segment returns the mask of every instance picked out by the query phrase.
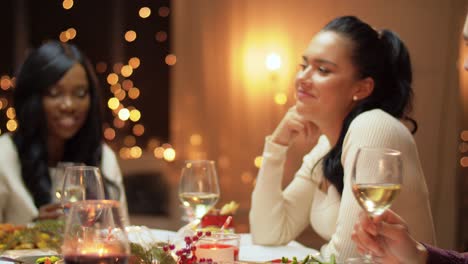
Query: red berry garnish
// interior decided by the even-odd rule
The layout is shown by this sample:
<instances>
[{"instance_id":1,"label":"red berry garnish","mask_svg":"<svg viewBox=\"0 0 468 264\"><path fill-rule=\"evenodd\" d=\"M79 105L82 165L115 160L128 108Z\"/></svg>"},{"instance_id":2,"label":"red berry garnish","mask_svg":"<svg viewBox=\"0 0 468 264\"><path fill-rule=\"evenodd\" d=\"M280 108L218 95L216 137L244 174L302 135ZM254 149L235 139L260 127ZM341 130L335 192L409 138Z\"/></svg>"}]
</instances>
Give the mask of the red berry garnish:
<instances>
[{"instance_id":1,"label":"red berry garnish","mask_svg":"<svg viewBox=\"0 0 468 264\"><path fill-rule=\"evenodd\" d=\"M163 251L167 252L169 249L169 247L167 246L163 246Z\"/></svg>"},{"instance_id":2,"label":"red berry garnish","mask_svg":"<svg viewBox=\"0 0 468 264\"><path fill-rule=\"evenodd\" d=\"M202 231L198 231L197 234L198 237L200 237L204 234L203 233Z\"/></svg>"},{"instance_id":3,"label":"red berry garnish","mask_svg":"<svg viewBox=\"0 0 468 264\"><path fill-rule=\"evenodd\" d=\"M169 249L172 250L176 249L175 248L175 246L176 245L173 244L169 245Z\"/></svg>"},{"instance_id":4,"label":"red berry garnish","mask_svg":"<svg viewBox=\"0 0 468 264\"><path fill-rule=\"evenodd\" d=\"M209 231L208 231L204 234L207 236L211 236L211 232Z\"/></svg>"},{"instance_id":5,"label":"red berry garnish","mask_svg":"<svg viewBox=\"0 0 468 264\"><path fill-rule=\"evenodd\" d=\"M196 251L196 246L191 245L193 246L191 246L191 251Z\"/></svg>"},{"instance_id":6,"label":"red berry garnish","mask_svg":"<svg viewBox=\"0 0 468 264\"><path fill-rule=\"evenodd\" d=\"M184 239L187 245L191 244L192 240L191 238L187 236L188 237L184 237L186 238Z\"/></svg>"}]
</instances>

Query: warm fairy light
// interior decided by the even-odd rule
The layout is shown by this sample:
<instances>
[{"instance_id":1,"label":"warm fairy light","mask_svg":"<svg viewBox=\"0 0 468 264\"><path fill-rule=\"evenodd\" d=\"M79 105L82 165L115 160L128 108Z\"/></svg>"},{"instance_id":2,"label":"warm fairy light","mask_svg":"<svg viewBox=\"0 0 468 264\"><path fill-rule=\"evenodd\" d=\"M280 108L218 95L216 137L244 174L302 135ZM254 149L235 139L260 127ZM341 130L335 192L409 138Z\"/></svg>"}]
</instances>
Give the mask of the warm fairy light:
<instances>
[{"instance_id":1,"label":"warm fairy light","mask_svg":"<svg viewBox=\"0 0 468 264\"><path fill-rule=\"evenodd\" d=\"M10 119L15 119L16 115L15 109L13 107L9 107L6 112L6 116Z\"/></svg>"},{"instance_id":2,"label":"warm fairy light","mask_svg":"<svg viewBox=\"0 0 468 264\"><path fill-rule=\"evenodd\" d=\"M274 53L271 53L267 55L265 62L266 68L271 71L274 71L280 69L281 65L281 58L278 54Z\"/></svg>"},{"instance_id":3,"label":"warm fairy light","mask_svg":"<svg viewBox=\"0 0 468 264\"><path fill-rule=\"evenodd\" d=\"M165 61L167 65L172 66L176 64L177 59L175 55L174 54L170 54L166 56Z\"/></svg>"},{"instance_id":4,"label":"warm fairy light","mask_svg":"<svg viewBox=\"0 0 468 264\"><path fill-rule=\"evenodd\" d=\"M5 108L7 107L9 102L8 101L6 98L1 97L0 100L1 106L3 107L0 107L0 109Z\"/></svg>"},{"instance_id":5,"label":"warm fairy light","mask_svg":"<svg viewBox=\"0 0 468 264\"><path fill-rule=\"evenodd\" d=\"M127 135L126 137L125 135L124 142L123 140L125 146L130 147L135 145L136 143L136 138L132 135Z\"/></svg>"},{"instance_id":6,"label":"warm fairy light","mask_svg":"<svg viewBox=\"0 0 468 264\"><path fill-rule=\"evenodd\" d=\"M466 141L468 141L468 130L465 130L461 132L460 136L461 140Z\"/></svg>"},{"instance_id":7,"label":"warm fairy light","mask_svg":"<svg viewBox=\"0 0 468 264\"><path fill-rule=\"evenodd\" d=\"M135 41L135 40L137 37L137 35L135 31L131 30L130 30L126 32L124 37L127 42L131 42Z\"/></svg>"},{"instance_id":8,"label":"warm fairy light","mask_svg":"<svg viewBox=\"0 0 468 264\"><path fill-rule=\"evenodd\" d=\"M67 29L66 33L68 34L68 38L70 39L74 39L76 37L77 33L76 29L72 28L68 28L70 29Z\"/></svg>"},{"instance_id":9,"label":"warm fairy light","mask_svg":"<svg viewBox=\"0 0 468 264\"><path fill-rule=\"evenodd\" d=\"M461 144L460 142L459 149L462 154L463 153L468 152L468 143L466 142L462 142Z\"/></svg>"},{"instance_id":10,"label":"warm fairy light","mask_svg":"<svg viewBox=\"0 0 468 264\"><path fill-rule=\"evenodd\" d=\"M141 116L141 114L139 110L135 109L134 109L130 111L130 117L129 117L131 121L136 122L140 120Z\"/></svg>"},{"instance_id":11,"label":"warm fairy light","mask_svg":"<svg viewBox=\"0 0 468 264\"><path fill-rule=\"evenodd\" d=\"M117 62L119 63L115 63L113 66L113 70L115 74L116 72L116 74L121 72L121 68L123 67L123 63Z\"/></svg>"},{"instance_id":12,"label":"warm fairy light","mask_svg":"<svg viewBox=\"0 0 468 264\"><path fill-rule=\"evenodd\" d=\"M104 137L105 139L110 141L114 139L116 135L115 130L112 128L109 127L104 130Z\"/></svg>"},{"instance_id":13,"label":"warm fairy light","mask_svg":"<svg viewBox=\"0 0 468 264\"><path fill-rule=\"evenodd\" d=\"M4 109L3 108L3 102L4 101L0 100L0 110Z\"/></svg>"},{"instance_id":14,"label":"warm fairy light","mask_svg":"<svg viewBox=\"0 0 468 264\"><path fill-rule=\"evenodd\" d=\"M194 134L190 136L190 144L194 146L198 146L202 144L202 139L201 135L197 134Z\"/></svg>"},{"instance_id":15,"label":"warm fairy light","mask_svg":"<svg viewBox=\"0 0 468 264\"><path fill-rule=\"evenodd\" d=\"M129 77L133 72L133 68L129 65L125 65L121 68L121 72L122 76L127 77Z\"/></svg>"},{"instance_id":16,"label":"warm fairy light","mask_svg":"<svg viewBox=\"0 0 468 264\"><path fill-rule=\"evenodd\" d=\"M104 73L107 69L107 64L104 62L98 62L96 65L96 71L99 73Z\"/></svg>"},{"instance_id":17,"label":"warm fairy light","mask_svg":"<svg viewBox=\"0 0 468 264\"><path fill-rule=\"evenodd\" d=\"M120 119L121 118L115 117L117 118L114 118L113 122L113 126L117 128L123 128L125 126L125 122Z\"/></svg>"},{"instance_id":18,"label":"warm fairy light","mask_svg":"<svg viewBox=\"0 0 468 264\"><path fill-rule=\"evenodd\" d=\"M145 130L144 126L141 124L137 124L134 126L133 127L132 131L135 136L142 136L144 134Z\"/></svg>"},{"instance_id":19,"label":"warm fairy light","mask_svg":"<svg viewBox=\"0 0 468 264\"><path fill-rule=\"evenodd\" d=\"M134 69L137 69L139 67L141 62L139 58L137 57L133 57L129 60L128 64Z\"/></svg>"},{"instance_id":20,"label":"warm fairy light","mask_svg":"<svg viewBox=\"0 0 468 264\"><path fill-rule=\"evenodd\" d=\"M128 94L129 98L133 99L137 99L139 97L140 93L139 89L135 87L131 88L130 87L130 91L129 89Z\"/></svg>"},{"instance_id":21,"label":"warm fairy light","mask_svg":"<svg viewBox=\"0 0 468 264\"><path fill-rule=\"evenodd\" d=\"M115 97L113 97L108 100L108 107L112 110L113 110L117 109L120 104L119 100Z\"/></svg>"},{"instance_id":22,"label":"warm fairy light","mask_svg":"<svg viewBox=\"0 0 468 264\"><path fill-rule=\"evenodd\" d=\"M72 8L74 4L74 1L72 0L64 0L62 4L63 8L66 10L68 10Z\"/></svg>"},{"instance_id":23,"label":"warm fairy light","mask_svg":"<svg viewBox=\"0 0 468 264\"><path fill-rule=\"evenodd\" d=\"M263 160L263 157L261 156L257 156L254 161L254 163L255 167L260 168Z\"/></svg>"},{"instance_id":24,"label":"warm fairy light","mask_svg":"<svg viewBox=\"0 0 468 264\"><path fill-rule=\"evenodd\" d=\"M125 90L121 89L117 91L114 94L116 98L120 101L124 100L126 96L126 94Z\"/></svg>"},{"instance_id":25,"label":"warm fairy light","mask_svg":"<svg viewBox=\"0 0 468 264\"><path fill-rule=\"evenodd\" d=\"M243 172L241 176L241 179L242 183L247 184L251 183L254 177L253 177L252 173L248 172Z\"/></svg>"},{"instance_id":26,"label":"warm fairy light","mask_svg":"<svg viewBox=\"0 0 468 264\"><path fill-rule=\"evenodd\" d=\"M153 150L159 146L160 145L160 141L158 139L154 138L150 138L147 143L147 149L152 150Z\"/></svg>"},{"instance_id":27,"label":"warm fairy light","mask_svg":"<svg viewBox=\"0 0 468 264\"><path fill-rule=\"evenodd\" d=\"M158 42L163 42L167 40L167 33L164 31L160 31L156 33L155 38Z\"/></svg>"},{"instance_id":28,"label":"warm fairy light","mask_svg":"<svg viewBox=\"0 0 468 264\"><path fill-rule=\"evenodd\" d=\"M118 113L118 117L123 121L125 121L129 119L130 115L130 113L128 109L126 108L122 108Z\"/></svg>"},{"instance_id":29,"label":"warm fairy light","mask_svg":"<svg viewBox=\"0 0 468 264\"><path fill-rule=\"evenodd\" d=\"M122 86L124 90L129 91L129 89L133 87L133 81L129 79L125 79L122 83Z\"/></svg>"},{"instance_id":30,"label":"warm fairy light","mask_svg":"<svg viewBox=\"0 0 468 264\"><path fill-rule=\"evenodd\" d=\"M160 7L158 10L158 12L159 16L163 17L167 17L169 15L170 11L171 10L167 7L163 6L164 7Z\"/></svg>"},{"instance_id":31,"label":"warm fairy light","mask_svg":"<svg viewBox=\"0 0 468 264\"><path fill-rule=\"evenodd\" d=\"M130 149L130 156L135 159L137 159L141 157L142 153L142 149L139 146L135 146Z\"/></svg>"},{"instance_id":32,"label":"warm fairy light","mask_svg":"<svg viewBox=\"0 0 468 264\"><path fill-rule=\"evenodd\" d=\"M164 152L163 156L166 161L170 162L174 161L175 157L176 157L176 153L174 149L172 148L168 148L164 150Z\"/></svg>"},{"instance_id":33,"label":"warm fairy light","mask_svg":"<svg viewBox=\"0 0 468 264\"><path fill-rule=\"evenodd\" d=\"M139 16L142 18L148 18L151 14L151 9L148 7L143 7L141 8L140 8L139 12Z\"/></svg>"},{"instance_id":34,"label":"warm fairy light","mask_svg":"<svg viewBox=\"0 0 468 264\"><path fill-rule=\"evenodd\" d=\"M0 88L4 90L8 90L12 85L11 81L9 77L9 76L4 75L6 76L2 76L0 82Z\"/></svg>"},{"instance_id":35,"label":"warm fairy light","mask_svg":"<svg viewBox=\"0 0 468 264\"><path fill-rule=\"evenodd\" d=\"M287 96L286 94L282 92L277 92L279 93L276 93L274 100L276 104L281 105L282 105L286 104L287 100Z\"/></svg>"},{"instance_id":36,"label":"warm fairy light","mask_svg":"<svg viewBox=\"0 0 468 264\"><path fill-rule=\"evenodd\" d=\"M15 131L16 130L18 125L16 120L10 119L11 120L7 121L6 126L7 130L11 132Z\"/></svg>"},{"instance_id":37,"label":"warm fairy light","mask_svg":"<svg viewBox=\"0 0 468 264\"><path fill-rule=\"evenodd\" d=\"M67 32L63 31L62 31L59 36L60 41L63 42L67 42L69 39Z\"/></svg>"},{"instance_id":38,"label":"warm fairy light","mask_svg":"<svg viewBox=\"0 0 468 264\"><path fill-rule=\"evenodd\" d=\"M115 83L117 84L111 85L110 89L113 94L117 93L118 91L122 89L122 88L120 83Z\"/></svg>"},{"instance_id":39,"label":"warm fairy light","mask_svg":"<svg viewBox=\"0 0 468 264\"><path fill-rule=\"evenodd\" d=\"M162 144L162 146L164 149L171 148L172 148L171 144L167 143L163 143L165 144Z\"/></svg>"},{"instance_id":40,"label":"warm fairy light","mask_svg":"<svg viewBox=\"0 0 468 264\"><path fill-rule=\"evenodd\" d=\"M113 85L115 85L118 81L118 75L115 73L111 73L107 76L107 80L108 84Z\"/></svg>"},{"instance_id":41,"label":"warm fairy light","mask_svg":"<svg viewBox=\"0 0 468 264\"><path fill-rule=\"evenodd\" d=\"M130 149L126 147L124 147L120 149L119 152L119 156L123 159L128 159L132 158L130 156Z\"/></svg>"},{"instance_id":42,"label":"warm fairy light","mask_svg":"<svg viewBox=\"0 0 468 264\"><path fill-rule=\"evenodd\" d=\"M460 164L461 166L466 168L467 166L468 168L468 157L462 157L460 160Z\"/></svg>"},{"instance_id":43,"label":"warm fairy light","mask_svg":"<svg viewBox=\"0 0 468 264\"><path fill-rule=\"evenodd\" d=\"M153 152L153 153L155 157L155 158L162 159L164 157L164 153L165 149L162 147L156 147Z\"/></svg>"}]
</instances>

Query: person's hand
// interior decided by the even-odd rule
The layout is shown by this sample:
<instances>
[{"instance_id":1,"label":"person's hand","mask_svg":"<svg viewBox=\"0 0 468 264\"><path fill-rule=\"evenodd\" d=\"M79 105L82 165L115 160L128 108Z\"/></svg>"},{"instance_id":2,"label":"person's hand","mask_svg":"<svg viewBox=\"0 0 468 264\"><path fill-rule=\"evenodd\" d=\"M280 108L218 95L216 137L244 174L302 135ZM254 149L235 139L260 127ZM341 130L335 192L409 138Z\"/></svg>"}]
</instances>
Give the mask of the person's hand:
<instances>
[{"instance_id":1,"label":"person's hand","mask_svg":"<svg viewBox=\"0 0 468 264\"><path fill-rule=\"evenodd\" d=\"M380 216L373 218L369 217L365 212L361 212L359 222L355 224L352 239L356 244L359 252L363 254L371 252L376 261L380 263L413 263L418 264L426 263L427 257L427 252L424 246L415 240L410 234L406 222L399 216L391 210L388 210Z\"/></svg>"},{"instance_id":2,"label":"person's hand","mask_svg":"<svg viewBox=\"0 0 468 264\"><path fill-rule=\"evenodd\" d=\"M61 204L59 203L51 203L53 204L48 204L44 205L39 208L39 214L37 218L37 220L51 219L56 219L60 218L63 214L63 208Z\"/></svg>"},{"instance_id":3,"label":"person's hand","mask_svg":"<svg viewBox=\"0 0 468 264\"><path fill-rule=\"evenodd\" d=\"M298 113L295 105L288 110L288 111L279 124L273 133L271 138L272 142L276 143L281 145L288 146L291 141L296 137L301 134L305 137L307 141L312 141L316 142L320 134L318 127L313 123L307 120L305 120L303 116Z\"/></svg>"}]
</instances>

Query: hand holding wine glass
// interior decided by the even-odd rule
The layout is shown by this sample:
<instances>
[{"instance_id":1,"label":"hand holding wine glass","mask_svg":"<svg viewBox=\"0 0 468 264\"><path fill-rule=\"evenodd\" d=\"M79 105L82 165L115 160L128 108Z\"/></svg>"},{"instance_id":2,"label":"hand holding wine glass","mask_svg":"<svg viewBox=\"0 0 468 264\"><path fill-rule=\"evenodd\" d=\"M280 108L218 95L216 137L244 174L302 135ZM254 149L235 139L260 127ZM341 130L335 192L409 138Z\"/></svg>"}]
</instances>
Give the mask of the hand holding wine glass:
<instances>
[{"instance_id":1,"label":"hand holding wine glass","mask_svg":"<svg viewBox=\"0 0 468 264\"><path fill-rule=\"evenodd\" d=\"M214 161L206 160L197 160L193 161L186 161L181 176L179 187L179 197L184 207L185 207L193 211L194 219L191 220L192 224L198 224L203 216L210 210L211 210L218 200L220 194L216 169Z\"/></svg>"},{"instance_id":2,"label":"hand holding wine glass","mask_svg":"<svg viewBox=\"0 0 468 264\"><path fill-rule=\"evenodd\" d=\"M354 163L351 176L352 188L353 193L358 203L370 217L378 216L385 212L390 206L400 191L403 179L402 172L402 165L401 152L396 150L384 148L362 147L358 149ZM358 260L362 263L372 263L372 255L365 255L364 259Z\"/></svg>"}]
</instances>

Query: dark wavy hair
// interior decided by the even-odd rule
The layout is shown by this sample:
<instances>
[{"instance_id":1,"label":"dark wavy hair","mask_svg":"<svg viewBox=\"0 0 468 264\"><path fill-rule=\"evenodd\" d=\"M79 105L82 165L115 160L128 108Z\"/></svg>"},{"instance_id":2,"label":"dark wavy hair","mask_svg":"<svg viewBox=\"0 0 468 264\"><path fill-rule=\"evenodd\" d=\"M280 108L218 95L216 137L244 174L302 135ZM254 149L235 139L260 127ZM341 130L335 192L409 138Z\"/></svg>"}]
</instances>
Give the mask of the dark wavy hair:
<instances>
[{"instance_id":1,"label":"dark wavy hair","mask_svg":"<svg viewBox=\"0 0 468 264\"><path fill-rule=\"evenodd\" d=\"M357 69L359 79L370 77L374 82L374 89L368 97L358 101L356 105L344 119L342 129L337 143L324 158L323 172L326 178L342 193L344 184L343 179L344 172L341 162L342 149L344 138L352 121L360 114L371 109L380 109L397 118L409 121L413 126L412 133L416 133L417 127L416 121L408 116L412 109L413 91L411 86L412 80L412 72L409 52L400 38L393 32L389 30L383 30L378 32L366 23L353 16L345 16L334 19L323 28L321 32L334 32L349 39L353 44L351 59L353 64Z\"/></svg>"},{"instance_id":2,"label":"dark wavy hair","mask_svg":"<svg viewBox=\"0 0 468 264\"><path fill-rule=\"evenodd\" d=\"M83 126L74 136L65 143L63 161L78 162L93 166L99 166L102 152L102 108L97 79L90 63L83 53L74 45L61 43L57 41L50 41L31 52L21 67L17 77L16 86L14 92L14 103L19 127L12 137L20 158L22 179L33 198L36 206L39 207L50 202L50 196L51 182L48 167L47 123L42 100L49 87L57 83L72 66L78 63L84 67L89 84L90 106L86 120Z\"/></svg>"}]
</instances>

